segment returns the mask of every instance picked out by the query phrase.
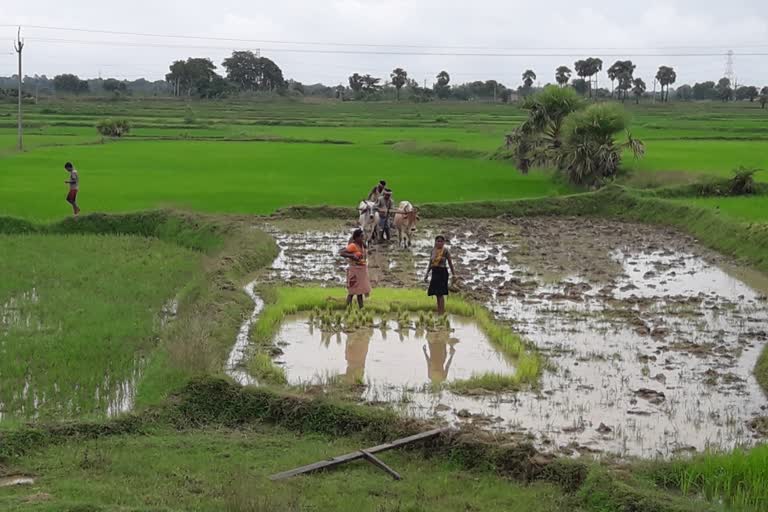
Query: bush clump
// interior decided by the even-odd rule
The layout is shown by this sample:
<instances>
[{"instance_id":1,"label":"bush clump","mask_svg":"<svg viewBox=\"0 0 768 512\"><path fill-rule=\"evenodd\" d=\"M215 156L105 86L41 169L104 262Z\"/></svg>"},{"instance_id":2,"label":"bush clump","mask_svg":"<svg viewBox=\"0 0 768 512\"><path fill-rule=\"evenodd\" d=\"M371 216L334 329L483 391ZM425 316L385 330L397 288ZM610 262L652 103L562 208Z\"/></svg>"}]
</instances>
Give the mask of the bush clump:
<instances>
[{"instance_id":1,"label":"bush clump","mask_svg":"<svg viewBox=\"0 0 768 512\"><path fill-rule=\"evenodd\" d=\"M130 124L128 120L122 119L111 119L103 119L98 122L96 127L98 132L103 136L110 137L122 137L130 132Z\"/></svg>"}]
</instances>

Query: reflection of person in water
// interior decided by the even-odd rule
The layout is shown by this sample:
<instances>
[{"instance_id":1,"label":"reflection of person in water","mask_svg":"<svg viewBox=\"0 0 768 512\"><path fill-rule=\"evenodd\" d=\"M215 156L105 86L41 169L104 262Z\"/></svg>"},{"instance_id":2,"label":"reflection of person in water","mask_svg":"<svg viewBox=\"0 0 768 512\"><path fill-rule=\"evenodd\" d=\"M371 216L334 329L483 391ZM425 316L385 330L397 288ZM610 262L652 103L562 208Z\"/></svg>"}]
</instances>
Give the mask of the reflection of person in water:
<instances>
[{"instance_id":1,"label":"reflection of person in water","mask_svg":"<svg viewBox=\"0 0 768 512\"><path fill-rule=\"evenodd\" d=\"M345 358L347 363L347 367L345 375L345 382L352 384L360 383L364 377L366 360L370 342L373 333L373 329L368 328L366 329L360 329L350 333L347 336L345 350Z\"/></svg>"},{"instance_id":2,"label":"reflection of person in water","mask_svg":"<svg viewBox=\"0 0 768 512\"><path fill-rule=\"evenodd\" d=\"M452 360L456 351L454 345L459 341L453 338L448 338L445 333L435 332L429 332L426 337L429 347L429 352L426 345L423 346L423 352L427 362L429 379L435 384L441 383L447 379ZM448 350L450 355L446 360Z\"/></svg>"}]
</instances>

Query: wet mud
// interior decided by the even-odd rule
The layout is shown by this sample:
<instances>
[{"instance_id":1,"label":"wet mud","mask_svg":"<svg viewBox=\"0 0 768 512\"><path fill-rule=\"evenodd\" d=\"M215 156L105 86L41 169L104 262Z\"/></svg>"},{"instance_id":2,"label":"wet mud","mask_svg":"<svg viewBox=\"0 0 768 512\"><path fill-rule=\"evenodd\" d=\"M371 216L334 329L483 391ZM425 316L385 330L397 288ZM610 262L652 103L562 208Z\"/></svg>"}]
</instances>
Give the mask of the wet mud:
<instances>
[{"instance_id":1,"label":"wet mud","mask_svg":"<svg viewBox=\"0 0 768 512\"><path fill-rule=\"evenodd\" d=\"M434 235L443 233L449 240L459 276L455 289L487 306L500 320L509 322L547 358L547 368L537 389L514 393L457 395L447 390L413 394L414 385L390 381L390 388L409 393L409 400L392 391L387 399L406 413L458 423L471 422L493 430L517 432L534 440L541 448L560 453L605 453L651 457L753 444L766 435L759 418L766 416L768 401L751 373L768 337L768 281L761 275L739 267L725 257L701 247L694 239L674 231L640 225L579 218L538 218L534 219L450 220L420 223L411 250L398 249L396 242L373 247L368 261L374 287L421 287ZM343 286L345 264L337 255L354 227L354 223L277 221L265 226L282 248L279 258L258 278L265 283ZM470 336L462 333L453 364L460 360L458 349ZM456 366L446 372L446 380L452 379ZM293 377L290 362L286 361L289 381ZM313 337L294 335L304 343ZM415 354L401 354L409 363ZM367 390L362 397L374 401Z\"/></svg>"}]
</instances>

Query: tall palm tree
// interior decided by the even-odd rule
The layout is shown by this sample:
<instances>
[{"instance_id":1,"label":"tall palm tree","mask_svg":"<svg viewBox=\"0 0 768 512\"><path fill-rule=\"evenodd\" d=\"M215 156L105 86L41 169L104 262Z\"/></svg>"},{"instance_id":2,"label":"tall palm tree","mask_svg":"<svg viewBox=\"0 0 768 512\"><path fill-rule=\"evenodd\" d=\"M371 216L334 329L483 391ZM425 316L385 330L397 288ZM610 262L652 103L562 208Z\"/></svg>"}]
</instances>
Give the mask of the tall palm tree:
<instances>
[{"instance_id":1,"label":"tall palm tree","mask_svg":"<svg viewBox=\"0 0 768 512\"><path fill-rule=\"evenodd\" d=\"M530 89L537 77L533 70L528 69L522 74L522 78L524 85L526 89Z\"/></svg>"},{"instance_id":2,"label":"tall palm tree","mask_svg":"<svg viewBox=\"0 0 768 512\"><path fill-rule=\"evenodd\" d=\"M645 82L640 78L635 78L632 82L633 85L632 92L636 99L636 103L639 104L640 99L645 92L647 88Z\"/></svg>"},{"instance_id":3,"label":"tall palm tree","mask_svg":"<svg viewBox=\"0 0 768 512\"><path fill-rule=\"evenodd\" d=\"M578 76L586 81L586 77L591 76L589 73L589 63L585 60L579 60L574 63L574 68ZM591 96L591 87L589 87L590 98Z\"/></svg>"},{"instance_id":4,"label":"tall palm tree","mask_svg":"<svg viewBox=\"0 0 768 512\"><path fill-rule=\"evenodd\" d=\"M570 79L572 73L571 69L564 65L560 66L556 69L556 76L555 74L556 81L561 87L565 87Z\"/></svg>"},{"instance_id":5,"label":"tall palm tree","mask_svg":"<svg viewBox=\"0 0 768 512\"><path fill-rule=\"evenodd\" d=\"M391 81L396 90L396 101L399 101L400 97L400 91L402 87L406 84L408 75L406 71L399 67L394 69L390 75Z\"/></svg>"},{"instance_id":6,"label":"tall palm tree","mask_svg":"<svg viewBox=\"0 0 768 512\"><path fill-rule=\"evenodd\" d=\"M676 79L676 74L675 70L671 67L665 66L660 66L657 72L656 77L662 87L661 91L662 95L662 102L668 102L669 98L669 85L675 83ZM666 97L664 92L666 88Z\"/></svg>"}]
</instances>

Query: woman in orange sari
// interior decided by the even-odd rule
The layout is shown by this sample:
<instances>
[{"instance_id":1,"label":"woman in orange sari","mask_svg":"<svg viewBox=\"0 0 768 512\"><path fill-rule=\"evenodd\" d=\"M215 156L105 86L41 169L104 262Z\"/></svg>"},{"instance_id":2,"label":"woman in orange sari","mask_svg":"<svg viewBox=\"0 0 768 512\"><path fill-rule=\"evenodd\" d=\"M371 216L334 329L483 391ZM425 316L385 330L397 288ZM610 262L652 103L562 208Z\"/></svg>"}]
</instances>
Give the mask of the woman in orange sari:
<instances>
[{"instance_id":1,"label":"woman in orange sari","mask_svg":"<svg viewBox=\"0 0 768 512\"><path fill-rule=\"evenodd\" d=\"M456 275L450 252L445 246L445 237L438 235L435 240L435 244L432 251L428 268L424 278L425 283L432 274L427 296L435 296L437 303L437 314L442 316L445 312L445 298L449 293L449 279L448 266L453 277Z\"/></svg>"},{"instance_id":2,"label":"woman in orange sari","mask_svg":"<svg viewBox=\"0 0 768 512\"><path fill-rule=\"evenodd\" d=\"M363 308L363 303L364 297L370 293L371 289L367 266L367 252L365 247L363 230L358 228L354 232L350 241L346 248L340 252L341 256L349 260L349 266L347 270L347 306L350 306L354 297L356 296L359 308Z\"/></svg>"}]
</instances>

